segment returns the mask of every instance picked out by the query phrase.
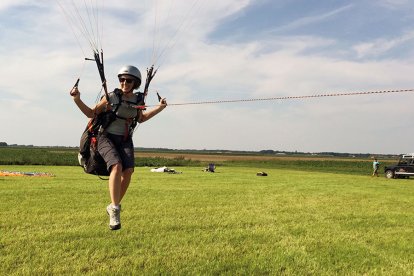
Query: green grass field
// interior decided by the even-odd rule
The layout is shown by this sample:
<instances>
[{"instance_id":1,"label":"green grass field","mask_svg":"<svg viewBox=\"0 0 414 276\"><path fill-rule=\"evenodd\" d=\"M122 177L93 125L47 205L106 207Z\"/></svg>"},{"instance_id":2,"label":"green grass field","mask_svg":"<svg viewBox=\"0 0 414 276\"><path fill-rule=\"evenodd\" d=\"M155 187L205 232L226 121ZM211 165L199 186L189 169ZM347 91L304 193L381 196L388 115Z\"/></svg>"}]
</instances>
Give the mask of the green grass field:
<instances>
[{"instance_id":1,"label":"green grass field","mask_svg":"<svg viewBox=\"0 0 414 276\"><path fill-rule=\"evenodd\" d=\"M0 177L0 275L60 274L125 275L135 274L200 275L381 275L414 275L414 180L391 180L358 175L338 174L267 168L268 177L257 177L256 172L263 169L251 167L218 167L217 173L203 173L200 167L181 167L175 169L184 173L175 175L149 172L149 168L137 168L129 190L122 204L122 230L110 232L105 208L109 201L107 182L83 173L80 167L0 166L4 170L38 171L54 173L57 177L49 178L23 177Z\"/></svg>"}]
</instances>

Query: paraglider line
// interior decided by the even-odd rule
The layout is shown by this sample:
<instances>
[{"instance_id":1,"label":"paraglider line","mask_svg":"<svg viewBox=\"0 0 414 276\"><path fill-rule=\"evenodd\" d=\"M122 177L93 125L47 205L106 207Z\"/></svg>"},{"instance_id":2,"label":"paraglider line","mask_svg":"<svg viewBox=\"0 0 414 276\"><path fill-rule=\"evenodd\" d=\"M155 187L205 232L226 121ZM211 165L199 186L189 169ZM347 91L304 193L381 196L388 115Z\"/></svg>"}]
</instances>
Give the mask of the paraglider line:
<instances>
[{"instance_id":1,"label":"paraglider line","mask_svg":"<svg viewBox=\"0 0 414 276\"><path fill-rule=\"evenodd\" d=\"M414 92L414 89L401 89L399 90L387 90L377 91L355 92L343 93L321 94L296 96L268 97L270 98L255 98L247 99L227 100L205 101L196 102L178 103L169 103L168 106L175 106L198 105L213 104L236 103L251 102L266 101L289 100L299 100L313 98L333 97L352 96L373 95L384 94L399 93ZM146 106L151 107L156 105Z\"/></svg>"}]
</instances>

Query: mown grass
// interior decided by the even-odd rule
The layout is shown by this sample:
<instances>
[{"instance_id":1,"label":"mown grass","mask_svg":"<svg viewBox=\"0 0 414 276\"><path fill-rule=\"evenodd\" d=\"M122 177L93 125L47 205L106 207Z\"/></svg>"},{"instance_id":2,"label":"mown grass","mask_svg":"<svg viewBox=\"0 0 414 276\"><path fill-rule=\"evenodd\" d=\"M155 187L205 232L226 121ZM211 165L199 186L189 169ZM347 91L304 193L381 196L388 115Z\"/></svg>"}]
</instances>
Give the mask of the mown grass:
<instances>
[{"instance_id":1,"label":"mown grass","mask_svg":"<svg viewBox=\"0 0 414 276\"><path fill-rule=\"evenodd\" d=\"M341 174L364 175L368 175L372 174L372 161L368 160L362 160L358 159L354 160L344 159L338 159L334 160L329 158L316 160L308 159L304 160L300 158L296 159L280 158L281 159L254 161L227 161L221 164L228 166L235 167L244 167L253 166L264 170L273 168L282 169L315 172L336 173ZM386 164L396 163L392 161L381 162L380 173Z\"/></svg>"},{"instance_id":2,"label":"mown grass","mask_svg":"<svg viewBox=\"0 0 414 276\"><path fill-rule=\"evenodd\" d=\"M257 177L256 172L262 168L248 167L219 167L217 173L204 173L197 167L175 168L183 174L150 173L148 168L137 168L128 193L123 202L122 229L114 232L109 230L105 207L108 203L107 182L83 173L79 167L14 167L2 166L1 169L50 172L56 174L55 178L7 177L0 178L0 213L1 217L0 260L0 274L63 274L120 275L139 274L198 275L202 274L249 275L345 275L412 275L414 270L414 204L414 182L410 180L399 180L340 174L305 172L290 170L268 169L268 177Z\"/></svg>"}]
</instances>

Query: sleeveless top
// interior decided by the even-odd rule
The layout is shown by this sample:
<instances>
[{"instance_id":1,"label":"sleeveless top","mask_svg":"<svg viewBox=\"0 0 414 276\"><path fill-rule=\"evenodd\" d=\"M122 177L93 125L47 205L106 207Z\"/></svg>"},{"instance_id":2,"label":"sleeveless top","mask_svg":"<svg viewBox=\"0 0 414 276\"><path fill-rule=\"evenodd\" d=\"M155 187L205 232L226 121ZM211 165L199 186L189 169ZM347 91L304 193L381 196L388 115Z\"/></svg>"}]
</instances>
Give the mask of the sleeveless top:
<instances>
[{"instance_id":1,"label":"sleeveless top","mask_svg":"<svg viewBox=\"0 0 414 276\"><path fill-rule=\"evenodd\" d=\"M132 123L134 118L138 115L138 109L130 106L131 105L137 105L139 100L139 94L134 93L132 97L127 98L123 95L121 91L118 92L122 94L122 100L120 105L118 109L115 114L117 115L116 119L106 128L106 132L111 134L118 135L124 135L128 134L129 129ZM114 91L109 94L109 103L112 104L112 107L114 110L119 103L119 97Z\"/></svg>"}]
</instances>

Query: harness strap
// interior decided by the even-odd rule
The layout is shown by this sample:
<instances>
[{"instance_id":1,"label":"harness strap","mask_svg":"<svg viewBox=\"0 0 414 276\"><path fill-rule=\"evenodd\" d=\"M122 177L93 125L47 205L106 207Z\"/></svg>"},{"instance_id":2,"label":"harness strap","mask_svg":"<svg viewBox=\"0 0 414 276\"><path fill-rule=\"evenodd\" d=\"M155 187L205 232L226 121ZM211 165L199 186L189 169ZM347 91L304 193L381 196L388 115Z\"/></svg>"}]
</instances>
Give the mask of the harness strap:
<instances>
[{"instance_id":1,"label":"harness strap","mask_svg":"<svg viewBox=\"0 0 414 276\"><path fill-rule=\"evenodd\" d=\"M130 106L133 106L138 104L142 102L143 100L143 93L137 93L136 95L137 99L136 102L132 102L127 100L122 99L122 94L119 89L115 89L113 92L118 98L118 103L114 104L110 104L112 108L110 112L114 114L117 119L120 119L125 121L124 139L125 140L133 133L133 129L136 127L139 114L138 110L137 112L137 116L136 116L132 118L127 118L120 116L116 114L122 103L124 103Z\"/></svg>"},{"instance_id":2,"label":"harness strap","mask_svg":"<svg viewBox=\"0 0 414 276\"><path fill-rule=\"evenodd\" d=\"M133 121L133 118L128 118L130 119L126 119L125 122L124 137L124 141L126 141L130 134L130 125Z\"/></svg>"},{"instance_id":3,"label":"harness strap","mask_svg":"<svg viewBox=\"0 0 414 276\"><path fill-rule=\"evenodd\" d=\"M93 150L96 150L97 148L97 138L96 137L92 137L91 140L91 146Z\"/></svg>"}]
</instances>

